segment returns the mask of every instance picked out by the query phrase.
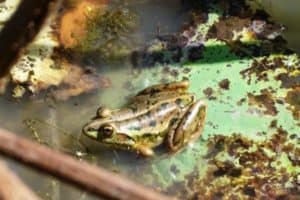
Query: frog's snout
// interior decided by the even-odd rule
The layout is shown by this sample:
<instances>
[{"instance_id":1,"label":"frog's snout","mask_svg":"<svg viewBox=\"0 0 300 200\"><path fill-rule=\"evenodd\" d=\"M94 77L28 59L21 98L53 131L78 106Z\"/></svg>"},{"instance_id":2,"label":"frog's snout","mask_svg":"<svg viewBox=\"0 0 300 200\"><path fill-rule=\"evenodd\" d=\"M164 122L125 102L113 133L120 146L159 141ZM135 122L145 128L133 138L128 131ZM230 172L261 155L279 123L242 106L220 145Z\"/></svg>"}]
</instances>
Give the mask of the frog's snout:
<instances>
[{"instance_id":1,"label":"frog's snout","mask_svg":"<svg viewBox=\"0 0 300 200\"><path fill-rule=\"evenodd\" d=\"M85 134L88 132L89 128L88 124L85 124L82 129L82 133Z\"/></svg>"},{"instance_id":2,"label":"frog's snout","mask_svg":"<svg viewBox=\"0 0 300 200\"><path fill-rule=\"evenodd\" d=\"M87 136L93 139L97 139L98 133L97 129L93 128L89 122L88 124L84 125L82 129L82 133Z\"/></svg>"}]
</instances>

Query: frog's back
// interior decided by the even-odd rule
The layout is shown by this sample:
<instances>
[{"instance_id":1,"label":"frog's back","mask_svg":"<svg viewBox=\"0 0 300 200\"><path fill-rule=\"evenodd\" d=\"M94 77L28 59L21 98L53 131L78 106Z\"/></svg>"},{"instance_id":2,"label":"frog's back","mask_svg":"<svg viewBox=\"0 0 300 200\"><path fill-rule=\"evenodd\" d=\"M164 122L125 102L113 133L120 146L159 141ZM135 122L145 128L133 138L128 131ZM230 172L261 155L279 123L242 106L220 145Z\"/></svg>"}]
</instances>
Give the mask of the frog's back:
<instances>
[{"instance_id":1,"label":"frog's back","mask_svg":"<svg viewBox=\"0 0 300 200\"><path fill-rule=\"evenodd\" d=\"M163 101L157 102L153 104L149 104L147 109L143 112L138 110L142 108L137 108L136 112L140 114L138 115L115 123L115 124L121 132L131 133L131 137L146 135L162 135L169 130L170 125L175 122L182 117L184 111L194 100L194 96L191 94L185 94L187 95L182 95L175 98Z\"/></svg>"}]
</instances>

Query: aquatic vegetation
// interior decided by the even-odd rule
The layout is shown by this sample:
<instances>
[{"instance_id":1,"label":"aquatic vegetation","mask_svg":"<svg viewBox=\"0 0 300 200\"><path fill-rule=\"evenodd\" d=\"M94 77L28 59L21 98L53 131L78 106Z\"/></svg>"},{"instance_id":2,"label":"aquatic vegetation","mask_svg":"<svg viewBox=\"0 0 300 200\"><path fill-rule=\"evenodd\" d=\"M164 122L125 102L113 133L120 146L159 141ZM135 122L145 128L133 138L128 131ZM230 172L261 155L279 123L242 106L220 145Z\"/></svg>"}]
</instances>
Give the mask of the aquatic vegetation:
<instances>
[{"instance_id":1,"label":"aquatic vegetation","mask_svg":"<svg viewBox=\"0 0 300 200\"><path fill-rule=\"evenodd\" d=\"M210 138L207 143L208 149L206 156L208 168L204 178L195 167L195 171L185 177L187 181L176 183L168 188L168 192L172 194L176 193L182 199L246 199L250 198L261 199L298 199L299 195L297 183L299 176L296 169L299 164L299 157L300 149L297 145L297 135L288 138L287 132L281 128L276 127L276 122L273 122L275 132L272 137L261 142L256 142L245 137L241 134L234 133L230 136L216 135ZM178 193L179 186L181 189Z\"/></svg>"},{"instance_id":2,"label":"aquatic vegetation","mask_svg":"<svg viewBox=\"0 0 300 200\"><path fill-rule=\"evenodd\" d=\"M138 17L130 21L124 20L131 11L117 14L117 10L127 11L123 7L113 8L107 7L97 13L90 12L84 16L87 28L82 29L83 33L91 29L86 38L72 37L77 45L68 47L45 42L40 38L51 35L51 31L39 36L39 40L34 42L34 51L28 48L12 72L12 81L35 93L51 86L51 94L57 99L63 100L75 96L59 108L60 101L53 110L58 113L53 123L64 128L74 134L79 134L82 124L100 103L119 108L132 93L151 84L182 80L189 80L191 84L190 92L195 92L198 98L205 98L208 103L207 121L202 137L177 155L162 157L159 151L156 158L146 161L121 151L109 150L100 147L99 143L88 143L89 155L93 155L98 163L141 182L178 197L178 199L292 199L299 199L299 133L299 81L300 74L299 55L293 54L287 49L285 40L281 37L282 27L271 21L261 11L253 13L243 1L230 1L183 0L189 7L194 2L200 2L197 9L189 8L193 13L194 18L177 33L160 34L144 48L138 49L137 64L140 68L130 71L123 62L117 70L108 65L109 73L100 64L88 63L90 67L95 67L94 71L76 60L78 54L88 58L92 55L101 60L108 59L130 53L134 44L133 38L138 24ZM16 127L17 121L13 120L22 109L13 112L5 112L0 118L11 127ZM101 88L106 84L109 88L93 93L92 88ZM51 50L53 46L61 51L54 57ZM96 74L100 72L108 76L102 80ZM70 50L71 59L67 59L64 50ZM67 65L57 62L62 58L66 59ZM91 93L87 96L74 97L84 93ZM39 132L47 134L48 127ZM145 68L145 63L152 67ZM5 87L5 80L0 86ZM120 17L113 18L114 13ZM114 26L116 22L123 25Z\"/></svg>"},{"instance_id":3,"label":"aquatic vegetation","mask_svg":"<svg viewBox=\"0 0 300 200\"><path fill-rule=\"evenodd\" d=\"M86 30L86 16L88 16L95 10L97 10L97 12L101 12L106 8L107 4L106 0L85 0L87 1L75 2L67 2L68 4L67 5L71 4L72 8L73 9L67 9L64 13L60 18L59 34L59 38L60 42L64 48L74 48L77 44L78 41L84 37L87 31Z\"/></svg>"},{"instance_id":4,"label":"aquatic vegetation","mask_svg":"<svg viewBox=\"0 0 300 200\"><path fill-rule=\"evenodd\" d=\"M79 52L83 54L88 54L93 53L102 58L114 58L129 54L132 50L133 42L132 34L137 30L138 24L138 18L136 14L129 10L125 8L117 8L115 9L110 9L103 12L99 12L99 10L92 11L87 17L86 22L86 33L83 38L78 38L77 44L74 49Z\"/></svg>"}]
</instances>

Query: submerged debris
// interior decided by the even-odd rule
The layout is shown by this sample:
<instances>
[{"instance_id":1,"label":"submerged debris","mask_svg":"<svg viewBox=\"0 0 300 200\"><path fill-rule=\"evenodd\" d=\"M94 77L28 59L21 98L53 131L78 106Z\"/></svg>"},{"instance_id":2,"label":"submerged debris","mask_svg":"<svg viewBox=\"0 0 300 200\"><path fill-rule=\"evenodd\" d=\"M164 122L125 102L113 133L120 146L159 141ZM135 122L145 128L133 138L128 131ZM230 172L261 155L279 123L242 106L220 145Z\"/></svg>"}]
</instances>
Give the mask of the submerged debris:
<instances>
[{"instance_id":1,"label":"submerged debris","mask_svg":"<svg viewBox=\"0 0 300 200\"><path fill-rule=\"evenodd\" d=\"M180 72L178 68L172 68L174 69L170 68L172 67L167 66L163 67L161 71L163 75L175 77L173 78L177 78L178 77Z\"/></svg>"},{"instance_id":2,"label":"submerged debris","mask_svg":"<svg viewBox=\"0 0 300 200\"><path fill-rule=\"evenodd\" d=\"M297 143L297 139L288 140L286 132L281 128L275 128L276 132L271 137L262 142L258 142L248 139L240 134L234 134L230 136L225 136L219 135L209 138L208 143L208 152L206 157L208 165L207 172L202 176L198 171L200 166L195 167L195 171L185 177L186 181L174 183L168 190L171 194L176 195L181 199L205 199L209 200L218 199L287 199L298 199L300 196L300 190L298 182L299 176L296 169L297 165L299 168L299 159L295 161L299 156L300 149ZM289 168L285 168L282 166L289 166Z\"/></svg>"},{"instance_id":3,"label":"submerged debris","mask_svg":"<svg viewBox=\"0 0 300 200\"><path fill-rule=\"evenodd\" d=\"M282 81L281 82L281 87L284 88L292 88L296 87L300 85L300 71L297 72L297 73L285 72L280 74L276 76L276 80ZM300 70L300 66L299 64L299 68ZM296 72L296 70L294 71Z\"/></svg>"},{"instance_id":4,"label":"submerged debris","mask_svg":"<svg viewBox=\"0 0 300 200\"><path fill-rule=\"evenodd\" d=\"M300 96L299 85L300 87L299 76L300 62L298 57L295 53L294 55L284 56L275 56L265 57L258 59L254 59L250 67L240 72L243 78L247 79L249 85L255 77L255 83L261 81L265 81L276 80L281 82L281 88L288 89L286 97L279 98L274 96L271 93L274 91L267 90L261 91L261 95L248 94L249 102L250 106L255 104L261 107L265 107L265 114L275 115L277 112L275 105L275 102L281 104L285 103L289 104L288 109L292 111L294 119L299 119L300 113L299 115L300 109L299 102Z\"/></svg>"},{"instance_id":5,"label":"submerged debris","mask_svg":"<svg viewBox=\"0 0 300 200\"><path fill-rule=\"evenodd\" d=\"M288 109L292 111L293 115L293 118L294 116L295 120L299 120L300 118L300 86L293 88L292 90L287 93L285 100L289 105Z\"/></svg>"},{"instance_id":6,"label":"submerged debris","mask_svg":"<svg viewBox=\"0 0 300 200\"><path fill-rule=\"evenodd\" d=\"M87 93L97 88L104 88L111 87L111 81L107 78L103 76L99 75L92 71L88 69L85 70L78 66L74 65L70 65L69 68L69 72L67 77L66 75L62 81L62 87L60 87L51 91L51 96L52 96L57 100L66 100L70 98L70 97L77 96L84 93Z\"/></svg>"},{"instance_id":7,"label":"submerged debris","mask_svg":"<svg viewBox=\"0 0 300 200\"><path fill-rule=\"evenodd\" d=\"M214 90L210 87L209 87L205 89L204 88L203 92L205 95L209 100L213 100L217 98L212 94L214 94Z\"/></svg>"},{"instance_id":8,"label":"submerged debris","mask_svg":"<svg viewBox=\"0 0 300 200\"><path fill-rule=\"evenodd\" d=\"M234 32L239 32L243 30L243 28L250 26L251 22L251 19L249 18L241 18L233 16L226 18L220 20L211 27L208 33L207 37L210 38L216 38L224 41L233 40L234 36Z\"/></svg>"},{"instance_id":9,"label":"submerged debris","mask_svg":"<svg viewBox=\"0 0 300 200\"><path fill-rule=\"evenodd\" d=\"M219 87L225 90L229 90L230 85L230 81L227 79L223 79L223 80L219 82Z\"/></svg>"},{"instance_id":10,"label":"submerged debris","mask_svg":"<svg viewBox=\"0 0 300 200\"><path fill-rule=\"evenodd\" d=\"M276 56L264 57L256 59L253 59L253 61L250 67L240 72L240 73L243 77L243 78L247 79L248 83L251 83L252 79L253 79L252 74L256 78L255 82L262 81L268 81L269 79L268 74L269 72L273 73L274 77L278 79L286 77L282 80L283 84L287 84L291 81L288 80L293 78L291 76L298 68L299 70L299 59L296 55L292 55L290 56ZM277 75L275 74L276 70L280 70L285 72L284 73L280 73Z\"/></svg>"},{"instance_id":11,"label":"submerged debris","mask_svg":"<svg viewBox=\"0 0 300 200\"><path fill-rule=\"evenodd\" d=\"M271 115L276 115L278 111L277 110L275 106L275 102L274 98L272 94L269 90L264 89L264 90L261 91L261 94L257 95L256 95L249 93L248 94L248 101L250 106L256 105L257 106L260 108L264 108L264 114Z\"/></svg>"},{"instance_id":12,"label":"submerged debris","mask_svg":"<svg viewBox=\"0 0 300 200\"><path fill-rule=\"evenodd\" d=\"M221 1L220 5L223 9L224 15L210 27L207 35L207 39L216 39L220 40L224 42L231 48L232 52L239 56L253 57L266 55L270 55L273 53L284 53L288 51L285 40L281 36L285 28L281 25L268 20L268 15L261 10L251 10L249 6L246 5L245 1Z\"/></svg>"},{"instance_id":13,"label":"submerged debris","mask_svg":"<svg viewBox=\"0 0 300 200\"><path fill-rule=\"evenodd\" d=\"M60 100L66 100L73 96L77 96L84 93L87 93L94 89L106 87L110 87L111 85L110 81L106 78L99 75L92 71L83 68L77 65L59 61L59 63L55 63L60 67L51 67L55 64L48 66L36 66L35 68L31 68L26 72L27 69L15 68L12 72L12 77L14 82L18 83L13 90L13 97L18 98L22 97L27 90L32 94L37 94L41 91L56 87L52 90L52 94L55 99Z\"/></svg>"},{"instance_id":14,"label":"submerged debris","mask_svg":"<svg viewBox=\"0 0 300 200\"><path fill-rule=\"evenodd\" d=\"M15 98L20 98L24 95L26 91L25 87L21 86L22 85L17 85L13 90L13 94L11 95Z\"/></svg>"},{"instance_id":15,"label":"submerged debris","mask_svg":"<svg viewBox=\"0 0 300 200\"><path fill-rule=\"evenodd\" d=\"M146 44L145 48L137 51L132 54L132 62L135 67L148 67L155 66L156 63L163 64L178 63L182 63L190 61L194 62L202 58L202 53L204 49L204 37L198 29L200 25L205 23L207 19L207 13L201 14L197 13L193 13L189 22L189 23L183 26L181 31L173 34L162 34L158 32L155 38Z\"/></svg>"},{"instance_id":16,"label":"submerged debris","mask_svg":"<svg viewBox=\"0 0 300 200\"><path fill-rule=\"evenodd\" d=\"M46 58L42 61L29 61L28 58L22 58L17 64L11 71L10 73L12 80L17 86L20 85L26 86L26 90L30 91L32 93L38 93L43 90L48 88L51 86L58 86L67 74L69 70L63 67L63 66L59 69L53 68L54 62L48 58Z\"/></svg>"},{"instance_id":17,"label":"submerged debris","mask_svg":"<svg viewBox=\"0 0 300 200\"><path fill-rule=\"evenodd\" d=\"M281 35L284 30L283 26L267 21L268 20L255 19L255 16L244 18L234 16L230 16L225 18L222 18L210 28L207 37L211 39L215 39L216 38L223 41L230 41L239 40L243 42L256 42L264 40L274 40Z\"/></svg>"}]
</instances>

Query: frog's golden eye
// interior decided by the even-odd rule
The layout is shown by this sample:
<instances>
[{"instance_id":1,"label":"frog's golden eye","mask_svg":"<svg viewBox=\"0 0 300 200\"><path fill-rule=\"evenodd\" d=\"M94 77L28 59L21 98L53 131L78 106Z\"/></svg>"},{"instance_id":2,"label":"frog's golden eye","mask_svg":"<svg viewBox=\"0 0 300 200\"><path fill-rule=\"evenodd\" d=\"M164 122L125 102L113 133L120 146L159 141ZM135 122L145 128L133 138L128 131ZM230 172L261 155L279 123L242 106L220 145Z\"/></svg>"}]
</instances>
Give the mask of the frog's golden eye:
<instances>
[{"instance_id":1,"label":"frog's golden eye","mask_svg":"<svg viewBox=\"0 0 300 200\"><path fill-rule=\"evenodd\" d=\"M114 131L114 130L113 126L109 125L110 124L106 124L102 126L99 128L99 130L100 136L98 133L99 137L103 138L104 136L104 138L111 137L113 135Z\"/></svg>"},{"instance_id":2,"label":"frog's golden eye","mask_svg":"<svg viewBox=\"0 0 300 200\"><path fill-rule=\"evenodd\" d=\"M97 117L105 118L111 116L111 110L105 107L100 107L97 111Z\"/></svg>"}]
</instances>

